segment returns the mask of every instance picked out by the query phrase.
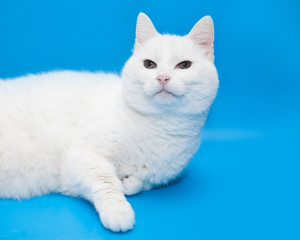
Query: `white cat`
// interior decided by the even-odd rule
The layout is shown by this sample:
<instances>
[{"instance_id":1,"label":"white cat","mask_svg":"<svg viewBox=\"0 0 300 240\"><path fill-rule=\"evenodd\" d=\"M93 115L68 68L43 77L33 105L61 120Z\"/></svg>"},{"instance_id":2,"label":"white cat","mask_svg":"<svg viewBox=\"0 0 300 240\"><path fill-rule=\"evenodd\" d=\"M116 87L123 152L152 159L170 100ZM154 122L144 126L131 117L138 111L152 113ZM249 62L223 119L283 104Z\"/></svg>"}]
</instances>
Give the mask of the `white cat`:
<instances>
[{"instance_id":1,"label":"white cat","mask_svg":"<svg viewBox=\"0 0 300 240\"><path fill-rule=\"evenodd\" d=\"M155 29L150 19L144 14L140 12L137 22L135 47L133 54L127 62L120 77L112 74L67 71L53 72L26 76L14 79L0 80L0 198L27 198L53 192L82 197L92 202L99 213L104 226L113 231L126 231L133 228L135 221L134 212L123 194L130 195L167 183L178 176L198 149L200 142L200 134L211 104L216 95L218 87L218 76L214 64L213 42L214 36L212 19L208 16L202 18L186 36L160 35Z\"/></svg>"}]
</instances>

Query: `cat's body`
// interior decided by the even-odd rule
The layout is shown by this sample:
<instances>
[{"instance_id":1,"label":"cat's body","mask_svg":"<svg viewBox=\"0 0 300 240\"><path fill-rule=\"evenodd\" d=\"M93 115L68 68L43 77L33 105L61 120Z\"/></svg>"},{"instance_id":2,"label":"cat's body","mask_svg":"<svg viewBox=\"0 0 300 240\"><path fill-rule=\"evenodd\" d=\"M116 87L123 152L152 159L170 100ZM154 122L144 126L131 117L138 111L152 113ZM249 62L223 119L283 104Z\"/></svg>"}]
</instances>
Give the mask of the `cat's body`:
<instances>
[{"instance_id":1,"label":"cat's body","mask_svg":"<svg viewBox=\"0 0 300 240\"><path fill-rule=\"evenodd\" d=\"M121 80L118 76L110 74L63 71L44 74L32 75L0 83L0 104L1 114L0 121L1 125L0 130L1 147L0 151L1 161L1 183L9 182L0 185L0 192L2 197L12 197L17 198L28 197L54 191L69 190L64 185L64 180L58 172L68 170L60 168L71 148L81 149L87 146L105 157L116 166L118 178L123 179L127 176L134 175L152 184L166 183L175 177L186 166L187 162L198 148L200 137L200 131L205 119L205 115L202 122L198 117L191 116L179 117L170 115L162 119L156 116L144 116L128 107L121 99Z\"/></svg>"},{"instance_id":2,"label":"cat's body","mask_svg":"<svg viewBox=\"0 0 300 240\"><path fill-rule=\"evenodd\" d=\"M26 76L15 79L0 80L0 197L9 198L26 198L52 192L60 192L64 194L83 197L93 202L99 213L104 226L114 231L126 231L134 226L134 214L123 193L131 195L158 185L167 183L182 171L199 147L201 129L204 124L210 105L214 98L218 87L218 77L211 58L201 47L188 56L183 53L198 44L189 39L175 36L159 35L151 29L151 21L144 15L139 16L135 53L126 64L121 77L111 74L65 71ZM203 69L189 73L193 80L183 84L181 74L189 69L177 69L172 66L185 59L190 59L196 70L198 57ZM158 73L153 67L138 63L150 58L156 59ZM186 49L178 49L178 56L174 55L170 58L170 49L174 49L179 43L184 45ZM161 52L157 58L157 50ZM191 91L190 87L197 89ZM150 32L150 37L145 36ZM199 53L204 55L199 57Z\"/></svg>"}]
</instances>

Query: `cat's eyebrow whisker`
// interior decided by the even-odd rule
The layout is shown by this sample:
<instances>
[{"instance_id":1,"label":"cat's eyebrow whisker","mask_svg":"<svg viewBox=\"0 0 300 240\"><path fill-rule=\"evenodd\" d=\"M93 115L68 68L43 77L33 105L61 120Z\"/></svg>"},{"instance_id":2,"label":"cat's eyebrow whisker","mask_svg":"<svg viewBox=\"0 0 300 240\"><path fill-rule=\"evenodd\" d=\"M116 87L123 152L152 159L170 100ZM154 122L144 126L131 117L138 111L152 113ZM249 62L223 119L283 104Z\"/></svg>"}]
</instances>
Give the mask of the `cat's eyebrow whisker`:
<instances>
[{"instance_id":1,"label":"cat's eyebrow whisker","mask_svg":"<svg viewBox=\"0 0 300 240\"><path fill-rule=\"evenodd\" d=\"M140 47L142 51L144 51L146 56L151 56L151 55L148 51L144 46L139 46L139 49Z\"/></svg>"}]
</instances>

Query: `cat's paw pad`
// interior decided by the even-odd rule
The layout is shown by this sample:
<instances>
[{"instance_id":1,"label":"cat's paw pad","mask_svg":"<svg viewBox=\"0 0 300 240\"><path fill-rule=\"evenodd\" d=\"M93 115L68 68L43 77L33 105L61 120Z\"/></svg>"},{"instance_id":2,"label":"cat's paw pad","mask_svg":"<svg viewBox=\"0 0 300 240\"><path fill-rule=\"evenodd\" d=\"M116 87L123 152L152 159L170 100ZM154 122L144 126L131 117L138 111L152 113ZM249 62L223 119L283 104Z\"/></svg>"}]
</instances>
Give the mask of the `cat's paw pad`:
<instances>
[{"instance_id":1,"label":"cat's paw pad","mask_svg":"<svg viewBox=\"0 0 300 240\"><path fill-rule=\"evenodd\" d=\"M133 195L141 191L142 190L143 182L141 180L134 176L128 176L122 180L123 188L123 193L126 195Z\"/></svg>"},{"instance_id":2,"label":"cat's paw pad","mask_svg":"<svg viewBox=\"0 0 300 240\"><path fill-rule=\"evenodd\" d=\"M103 225L107 228L111 230L111 231L118 232L122 231L123 232L133 229L135 222L135 216L134 212L132 208L128 202L121 202L120 204L116 204L112 205L105 209L100 213L100 217Z\"/></svg>"}]
</instances>

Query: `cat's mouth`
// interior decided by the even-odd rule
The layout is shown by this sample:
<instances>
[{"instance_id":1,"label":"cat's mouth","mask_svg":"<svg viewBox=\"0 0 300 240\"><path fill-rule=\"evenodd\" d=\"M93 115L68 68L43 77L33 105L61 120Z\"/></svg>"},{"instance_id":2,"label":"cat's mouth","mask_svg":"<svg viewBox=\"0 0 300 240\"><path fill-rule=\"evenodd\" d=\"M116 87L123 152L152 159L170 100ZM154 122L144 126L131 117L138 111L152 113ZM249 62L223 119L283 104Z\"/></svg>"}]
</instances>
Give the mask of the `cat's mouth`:
<instances>
[{"instance_id":1,"label":"cat's mouth","mask_svg":"<svg viewBox=\"0 0 300 240\"><path fill-rule=\"evenodd\" d=\"M178 96L175 94L163 88L164 89L162 89L156 93L155 92L155 96L159 96L157 95L162 96L172 96L177 98Z\"/></svg>"}]
</instances>

